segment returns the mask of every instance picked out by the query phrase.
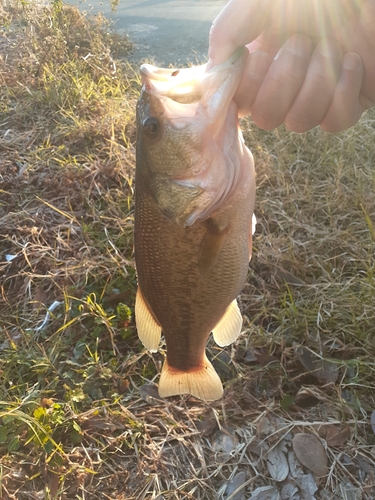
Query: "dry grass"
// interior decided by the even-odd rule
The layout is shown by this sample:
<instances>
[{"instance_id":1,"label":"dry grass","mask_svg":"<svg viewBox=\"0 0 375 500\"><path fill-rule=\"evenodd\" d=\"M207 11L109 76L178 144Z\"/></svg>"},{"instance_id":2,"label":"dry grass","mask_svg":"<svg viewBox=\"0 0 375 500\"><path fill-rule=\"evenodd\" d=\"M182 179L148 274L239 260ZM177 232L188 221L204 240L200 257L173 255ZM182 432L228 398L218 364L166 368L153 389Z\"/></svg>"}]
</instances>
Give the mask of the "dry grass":
<instances>
[{"instance_id":1,"label":"dry grass","mask_svg":"<svg viewBox=\"0 0 375 500\"><path fill-rule=\"evenodd\" d=\"M375 438L369 419L375 407L374 283L375 207L375 114L371 111L350 131L333 136L314 130L301 136L282 129L266 133L244 120L242 128L256 159L258 194L256 209L258 223L248 283L241 297L245 331L236 344L222 350L210 343L209 353L226 387L223 400L209 405L190 397L160 400L155 389L163 354L149 355L137 340L133 317L136 282L132 255L134 142L134 110L139 84L135 71L113 51L130 45L109 32L104 19L88 20L57 2L40 10L14 1L0 5L0 154L0 446L1 455L0 498L13 499L233 499L373 499L375 495ZM327 474L320 479L309 473L309 467L295 466L292 439L298 431L316 435L323 444L328 461ZM269 459L274 450L289 457L287 477L278 482L270 472ZM40 327L52 302L59 301L44 327ZM319 489L308 496L306 484ZM261 497L258 487L270 486Z\"/></svg>"}]
</instances>

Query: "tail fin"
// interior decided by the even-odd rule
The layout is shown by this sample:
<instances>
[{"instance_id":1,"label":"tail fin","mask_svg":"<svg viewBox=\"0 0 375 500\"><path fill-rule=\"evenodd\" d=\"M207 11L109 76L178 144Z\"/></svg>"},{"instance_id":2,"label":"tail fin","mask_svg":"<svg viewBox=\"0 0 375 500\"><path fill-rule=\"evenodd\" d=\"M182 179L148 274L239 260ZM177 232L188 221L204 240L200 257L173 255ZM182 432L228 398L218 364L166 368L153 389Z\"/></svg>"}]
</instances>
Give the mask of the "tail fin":
<instances>
[{"instance_id":1,"label":"tail fin","mask_svg":"<svg viewBox=\"0 0 375 500\"><path fill-rule=\"evenodd\" d=\"M190 394L203 400L208 401L216 400L221 398L223 393L222 385L219 377L209 360L205 357L201 366L190 371L184 372L176 369L169 366L166 358L162 371L159 384L159 393L160 397L165 397L182 394Z\"/></svg>"}]
</instances>

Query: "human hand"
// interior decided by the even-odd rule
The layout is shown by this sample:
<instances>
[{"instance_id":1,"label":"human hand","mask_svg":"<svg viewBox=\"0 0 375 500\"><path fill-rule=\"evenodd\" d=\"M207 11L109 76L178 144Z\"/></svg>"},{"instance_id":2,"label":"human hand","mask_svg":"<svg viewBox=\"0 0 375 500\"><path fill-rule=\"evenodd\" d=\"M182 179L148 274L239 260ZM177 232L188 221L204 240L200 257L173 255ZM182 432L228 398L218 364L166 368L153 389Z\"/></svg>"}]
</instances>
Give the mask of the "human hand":
<instances>
[{"instance_id":1,"label":"human hand","mask_svg":"<svg viewBox=\"0 0 375 500\"><path fill-rule=\"evenodd\" d=\"M330 132L335 132L348 128L356 123L364 110L375 104L375 33L373 28L375 21L375 0L351 0L347 3L340 0L303 0L231 0L214 22L210 35L209 67L227 59L238 46L247 45L250 52L244 74L235 96L241 116L251 113L254 122L263 129L272 129L284 122L289 129L298 132L304 132L317 125Z\"/></svg>"}]
</instances>

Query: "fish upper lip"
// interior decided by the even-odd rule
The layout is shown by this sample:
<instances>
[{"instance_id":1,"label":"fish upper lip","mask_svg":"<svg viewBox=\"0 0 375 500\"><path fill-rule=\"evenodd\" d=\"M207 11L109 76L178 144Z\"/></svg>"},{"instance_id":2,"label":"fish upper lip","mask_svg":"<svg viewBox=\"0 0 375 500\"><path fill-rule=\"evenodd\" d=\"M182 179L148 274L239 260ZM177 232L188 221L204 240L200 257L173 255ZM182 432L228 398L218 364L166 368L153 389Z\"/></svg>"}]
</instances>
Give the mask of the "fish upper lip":
<instances>
[{"instance_id":1,"label":"fish upper lip","mask_svg":"<svg viewBox=\"0 0 375 500\"><path fill-rule=\"evenodd\" d=\"M245 48L240 46L227 61L206 71L207 64L178 69L172 68L159 68L150 64L142 64L140 68L143 84L148 93L169 98L176 102L189 104L199 102L203 95L202 82L208 75L213 74L217 71L221 71L225 69L230 73L231 69L243 56Z\"/></svg>"}]
</instances>

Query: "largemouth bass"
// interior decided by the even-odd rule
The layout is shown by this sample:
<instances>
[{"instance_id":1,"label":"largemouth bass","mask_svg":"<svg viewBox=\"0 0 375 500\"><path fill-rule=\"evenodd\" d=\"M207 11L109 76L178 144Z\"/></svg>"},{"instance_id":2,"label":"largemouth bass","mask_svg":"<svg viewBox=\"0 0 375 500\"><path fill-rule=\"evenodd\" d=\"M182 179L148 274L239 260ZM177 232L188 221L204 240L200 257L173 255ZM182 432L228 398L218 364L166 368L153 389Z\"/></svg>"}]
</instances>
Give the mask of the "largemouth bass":
<instances>
[{"instance_id":1,"label":"largemouth bass","mask_svg":"<svg viewBox=\"0 0 375 500\"><path fill-rule=\"evenodd\" d=\"M205 400L220 399L223 391L221 381L205 353L206 344L211 331L217 344L224 346L234 342L242 329L242 319L236 299L245 284L252 245L252 220L255 196L255 176L252 155L245 145L239 128L237 108L233 99L244 65L246 56L243 50L239 50L228 61L205 72L205 65L178 70L157 68L150 65L142 65L141 70L143 85L137 107L136 181L135 188L135 254L138 283L135 310L136 324L140 341L151 351L157 351L162 331L167 343L167 355L163 366L159 384L160 397L188 393Z\"/></svg>"}]
</instances>

